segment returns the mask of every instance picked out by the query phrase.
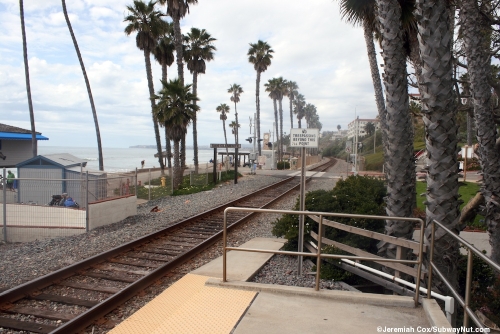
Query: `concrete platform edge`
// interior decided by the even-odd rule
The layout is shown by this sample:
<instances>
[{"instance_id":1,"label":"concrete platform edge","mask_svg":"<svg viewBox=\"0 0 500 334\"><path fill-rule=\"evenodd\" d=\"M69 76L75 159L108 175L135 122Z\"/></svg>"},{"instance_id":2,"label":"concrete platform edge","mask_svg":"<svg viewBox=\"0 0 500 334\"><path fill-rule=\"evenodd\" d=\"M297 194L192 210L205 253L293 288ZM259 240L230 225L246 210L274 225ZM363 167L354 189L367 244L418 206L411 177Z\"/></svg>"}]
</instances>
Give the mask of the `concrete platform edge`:
<instances>
[{"instance_id":1,"label":"concrete platform edge","mask_svg":"<svg viewBox=\"0 0 500 334\"><path fill-rule=\"evenodd\" d=\"M425 314L431 326L435 326L441 328L441 327L448 328L452 328L445 315L435 300L433 299L422 298L422 303Z\"/></svg>"},{"instance_id":2,"label":"concrete platform edge","mask_svg":"<svg viewBox=\"0 0 500 334\"><path fill-rule=\"evenodd\" d=\"M325 290L315 291L314 288L295 287L263 284L250 282L232 281L224 282L220 279L214 278L210 278L204 283L208 286L213 286L231 289L255 291L280 294L284 294L308 297L327 299L343 302L366 304L380 306L415 308L413 298L404 296L384 295L365 293L361 293L349 291Z\"/></svg>"}]
</instances>

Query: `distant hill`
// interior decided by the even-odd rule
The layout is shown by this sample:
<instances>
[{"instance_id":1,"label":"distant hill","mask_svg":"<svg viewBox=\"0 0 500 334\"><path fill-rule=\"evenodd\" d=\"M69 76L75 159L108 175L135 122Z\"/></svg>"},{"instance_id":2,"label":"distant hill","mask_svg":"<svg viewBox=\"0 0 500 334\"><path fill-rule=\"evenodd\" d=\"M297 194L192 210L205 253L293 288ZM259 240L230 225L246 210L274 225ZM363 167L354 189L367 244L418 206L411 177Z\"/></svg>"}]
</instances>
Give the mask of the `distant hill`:
<instances>
[{"instance_id":1,"label":"distant hill","mask_svg":"<svg viewBox=\"0 0 500 334\"><path fill-rule=\"evenodd\" d=\"M129 146L129 148L140 148L155 149L156 147L156 145L135 145L133 146Z\"/></svg>"},{"instance_id":2,"label":"distant hill","mask_svg":"<svg viewBox=\"0 0 500 334\"><path fill-rule=\"evenodd\" d=\"M156 145L135 145L133 146L129 146L129 148L133 148L150 149L156 149ZM243 144L241 144L242 149L244 149L248 150L253 148L253 145ZM197 148L202 149L211 149L209 145L201 145ZM185 148L189 149L193 149L193 147L192 146L188 146ZM162 147L162 149L167 149L164 147Z\"/></svg>"}]
</instances>

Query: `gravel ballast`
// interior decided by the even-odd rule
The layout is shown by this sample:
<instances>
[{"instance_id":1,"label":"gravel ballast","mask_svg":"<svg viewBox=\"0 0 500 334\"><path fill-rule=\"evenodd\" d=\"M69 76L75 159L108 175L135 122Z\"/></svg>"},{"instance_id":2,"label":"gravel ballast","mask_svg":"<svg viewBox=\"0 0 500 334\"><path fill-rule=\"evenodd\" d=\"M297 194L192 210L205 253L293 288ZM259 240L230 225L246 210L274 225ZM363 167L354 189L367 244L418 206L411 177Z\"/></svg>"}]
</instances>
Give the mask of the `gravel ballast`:
<instances>
[{"instance_id":1,"label":"gravel ballast","mask_svg":"<svg viewBox=\"0 0 500 334\"><path fill-rule=\"evenodd\" d=\"M10 288L44 275L61 268L113 248L164 228L177 222L245 195L263 187L282 180L278 177L249 175L244 177L236 184L228 182L210 191L181 196L173 196L151 201L138 206L138 214L111 225L101 227L83 234L67 237L62 237L24 243L0 244L0 289ZM156 205L161 212L150 212Z\"/></svg>"}]
</instances>

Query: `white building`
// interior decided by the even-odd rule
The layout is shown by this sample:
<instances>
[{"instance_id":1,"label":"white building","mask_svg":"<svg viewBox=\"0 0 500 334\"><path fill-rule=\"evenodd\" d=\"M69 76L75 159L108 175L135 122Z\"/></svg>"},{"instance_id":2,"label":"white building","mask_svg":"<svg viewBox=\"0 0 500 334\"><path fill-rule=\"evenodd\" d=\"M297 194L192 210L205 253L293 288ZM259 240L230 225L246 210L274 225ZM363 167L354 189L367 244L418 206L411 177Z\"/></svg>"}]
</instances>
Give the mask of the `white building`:
<instances>
[{"instance_id":1,"label":"white building","mask_svg":"<svg viewBox=\"0 0 500 334\"><path fill-rule=\"evenodd\" d=\"M338 139L342 139L348 136L348 130L338 130L340 131L333 132L333 133L330 139L332 141L334 141Z\"/></svg>"},{"instance_id":2,"label":"white building","mask_svg":"<svg viewBox=\"0 0 500 334\"><path fill-rule=\"evenodd\" d=\"M348 133L346 137L351 138L355 137L356 133L356 127L358 132L358 137L362 137L366 135L365 127L367 123L372 123L375 125L375 129L379 131L380 127L378 119L361 119L359 118L352 121L348 124Z\"/></svg>"}]
</instances>

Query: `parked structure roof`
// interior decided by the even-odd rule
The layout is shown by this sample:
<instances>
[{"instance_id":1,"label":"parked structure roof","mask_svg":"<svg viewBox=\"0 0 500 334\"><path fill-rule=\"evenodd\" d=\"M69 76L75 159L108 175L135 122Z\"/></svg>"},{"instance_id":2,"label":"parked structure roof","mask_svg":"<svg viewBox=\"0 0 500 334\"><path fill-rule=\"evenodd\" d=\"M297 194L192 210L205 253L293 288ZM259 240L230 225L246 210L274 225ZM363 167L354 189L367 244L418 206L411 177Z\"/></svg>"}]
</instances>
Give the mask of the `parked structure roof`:
<instances>
[{"instance_id":1,"label":"parked structure roof","mask_svg":"<svg viewBox=\"0 0 500 334\"><path fill-rule=\"evenodd\" d=\"M49 163L59 167L67 168L78 166L86 167L87 161L79 158L68 153L60 153L58 154L38 155L38 156L25 161L18 164L17 167L20 167L28 165L36 165L38 161L41 164L45 164Z\"/></svg>"},{"instance_id":2,"label":"parked structure roof","mask_svg":"<svg viewBox=\"0 0 500 334\"><path fill-rule=\"evenodd\" d=\"M9 140L32 140L31 134L31 130L23 129L18 127L12 126L6 124L0 123L0 139ZM44 137L40 132L36 132L36 140L47 140L50 138Z\"/></svg>"}]
</instances>

